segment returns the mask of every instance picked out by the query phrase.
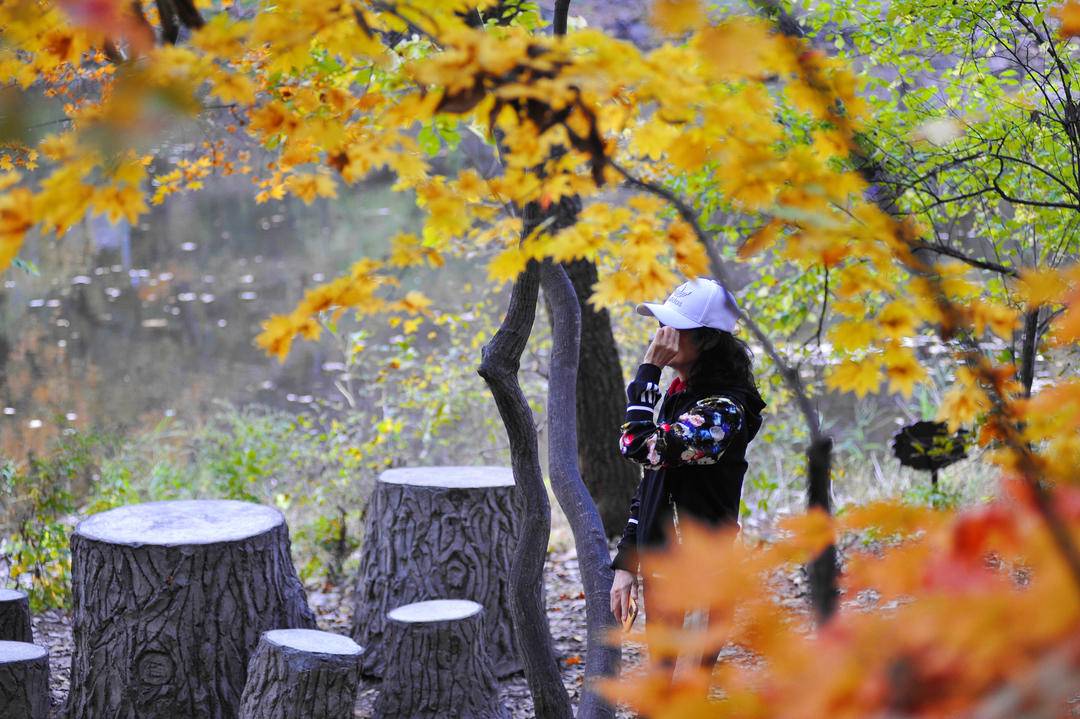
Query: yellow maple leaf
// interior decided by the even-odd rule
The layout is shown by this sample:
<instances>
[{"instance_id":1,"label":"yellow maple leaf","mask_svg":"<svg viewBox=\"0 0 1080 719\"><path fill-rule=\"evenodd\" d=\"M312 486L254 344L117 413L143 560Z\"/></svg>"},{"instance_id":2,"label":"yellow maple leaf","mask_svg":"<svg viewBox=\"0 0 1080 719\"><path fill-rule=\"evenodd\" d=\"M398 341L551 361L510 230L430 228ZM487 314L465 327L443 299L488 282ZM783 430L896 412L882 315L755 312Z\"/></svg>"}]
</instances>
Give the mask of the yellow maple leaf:
<instances>
[{"instance_id":1,"label":"yellow maple leaf","mask_svg":"<svg viewBox=\"0 0 1080 719\"><path fill-rule=\"evenodd\" d=\"M506 249L494 257L488 264L488 279L501 283L515 279L525 268L528 257L519 247L515 246Z\"/></svg>"},{"instance_id":2,"label":"yellow maple leaf","mask_svg":"<svg viewBox=\"0 0 1080 719\"><path fill-rule=\"evenodd\" d=\"M558 230L555 234L542 238L541 252L545 256L549 257L558 262L569 262L579 258L594 259L606 240L604 236L586 223L579 222L569 227Z\"/></svg>"},{"instance_id":3,"label":"yellow maple leaf","mask_svg":"<svg viewBox=\"0 0 1080 719\"><path fill-rule=\"evenodd\" d=\"M865 397L868 393L877 391L881 383L881 358L877 355L871 355L859 360L845 360L834 367L826 376L826 386L831 389L854 392L859 398Z\"/></svg>"},{"instance_id":4,"label":"yellow maple leaf","mask_svg":"<svg viewBox=\"0 0 1080 719\"><path fill-rule=\"evenodd\" d=\"M987 329L1002 338L1011 340L1013 333L1019 322L1019 313L1013 309L984 299L972 304L970 308L973 327L977 335L981 334Z\"/></svg>"},{"instance_id":5,"label":"yellow maple leaf","mask_svg":"<svg viewBox=\"0 0 1080 719\"><path fill-rule=\"evenodd\" d=\"M1066 299L1066 311L1052 322L1051 341L1058 345L1066 344L1080 340L1080 291L1074 291L1071 297Z\"/></svg>"},{"instance_id":6,"label":"yellow maple leaf","mask_svg":"<svg viewBox=\"0 0 1080 719\"><path fill-rule=\"evenodd\" d=\"M486 194L487 188L486 181L481 177L477 171L470 168L460 172L456 179L454 185L460 197L468 201L473 202L479 199Z\"/></svg>"},{"instance_id":7,"label":"yellow maple leaf","mask_svg":"<svg viewBox=\"0 0 1080 719\"><path fill-rule=\"evenodd\" d=\"M192 33L191 40L192 45L202 50L209 55L213 55L223 58L228 58L239 55L243 52L243 39L247 29L247 24L233 20L228 13L220 13L214 15L210 21Z\"/></svg>"},{"instance_id":8,"label":"yellow maple leaf","mask_svg":"<svg viewBox=\"0 0 1080 719\"><path fill-rule=\"evenodd\" d=\"M295 337L302 329L309 335L318 333L319 326L313 319L293 314L288 315L276 315L271 317L262 324L263 330L255 339L256 344L261 347L269 354L278 358L279 362L284 362L289 352L292 343Z\"/></svg>"},{"instance_id":9,"label":"yellow maple leaf","mask_svg":"<svg viewBox=\"0 0 1080 719\"><path fill-rule=\"evenodd\" d=\"M679 133L677 128L654 116L647 121L636 127L630 138L631 149L639 155L655 160L659 160L670 146L677 140Z\"/></svg>"},{"instance_id":10,"label":"yellow maple leaf","mask_svg":"<svg viewBox=\"0 0 1080 719\"><path fill-rule=\"evenodd\" d=\"M392 308L412 314L424 313L433 302L421 292L413 290L406 293L405 297L395 303Z\"/></svg>"},{"instance_id":11,"label":"yellow maple leaf","mask_svg":"<svg viewBox=\"0 0 1080 719\"><path fill-rule=\"evenodd\" d=\"M898 339L913 335L918 323L918 319L910 303L894 300L884 306L878 315L877 321L888 337Z\"/></svg>"},{"instance_id":12,"label":"yellow maple leaf","mask_svg":"<svg viewBox=\"0 0 1080 719\"><path fill-rule=\"evenodd\" d=\"M701 26L706 19L704 9L700 0L654 0L652 7L651 18L652 24L664 32L670 34L679 34Z\"/></svg>"},{"instance_id":13,"label":"yellow maple leaf","mask_svg":"<svg viewBox=\"0 0 1080 719\"><path fill-rule=\"evenodd\" d=\"M738 249L738 256L743 259L750 257L773 245L779 236L783 228L783 223L776 221L772 221L762 227L753 233Z\"/></svg>"},{"instance_id":14,"label":"yellow maple leaf","mask_svg":"<svg viewBox=\"0 0 1080 719\"><path fill-rule=\"evenodd\" d=\"M16 256L23 242L26 233L33 224L31 213L32 205L31 192L25 188L17 188L0 193L0 272L5 270Z\"/></svg>"},{"instance_id":15,"label":"yellow maple leaf","mask_svg":"<svg viewBox=\"0 0 1080 719\"><path fill-rule=\"evenodd\" d=\"M1056 268L1046 268L1044 269L1023 269L1019 278L1016 282L1016 290L1021 299L1031 307L1061 302L1069 286L1067 275Z\"/></svg>"},{"instance_id":16,"label":"yellow maple leaf","mask_svg":"<svg viewBox=\"0 0 1080 719\"><path fill-rule=\"evenodd\" d=\"M704 166L710 159L710 144L707 138L700 132L694 131L683 135L668 148L668 157L673 166L682 171L689 172L695 172Z\"/></svg>"},{"instance_id":17,"label":"yellow maple leaf","mask_svg":"<svg viewBox=\"0 0 1080 719\"><path fill-rule=\"evenodd\" d=\"M250 113L248 131L253 134L261 134L265 139L284 133L289 133L297 127L298 121L284 104L276 101L272 101Z\"/></svg>"},{"instance_id":18,"label":"yellow maple leaf","mask_svg":"<svg viewBox=\"0 0 1080 719\"><path fill-rule=\"evenodd\" d=\"M252 104L256 97L256 87L253 81L246 76L235 73L218 70L211 75L210 80L212 94L219 98L224 103Z\"/></svg>"},{"instance_id":19,"label":"yellow maple leaf","mask_svg":"<svg viewBox=\"0 0 1080 719\"><path fill-rule=\"evenodd\" d=\"M617 271L599 278L592 288L592 294L588 300L597 310L614 308L626 300L631 294L633 290L633 284L629 272Z\"/></svg>"},{"instance_id":20,"label":"yellow maple leaf","mask_svg":"<svg viewBox=\"0 0 1080 719\"><path fill-rule=\"evenodd\" d=\"M972 381L964 378L963 373L959 372L957 382L946 392L939 407L937 421L947 421L949 431L954 432L964 425L974 423L978 415L988 409L990 405L985 393L979 386Z\"/></svg>"},{"instance_id":21,"label":"yellow maple leaf","mask_svg":"<svg viewBox=\"0 0 1080 719\"><path fill-rule=\"evenodd\" d=\"M420 240L413 233L400 233L391 238L391 252L389 264L395 267L407 267L421 264L424 260L424 253Z\"/></svg>"},{"instance_id":22,"label":"yellow maple leaf","mask_svg":"<svg viewBox=\"0 0 1080 719\"><path fill-rule=\"evenodd\" d=\"M285 182L285 186L292 194L297 196L306 204L310 204L316 197L337 198L336 184L330 175L323 173L296 173L289 176Z\"/></svg>"},{"instance_id":23,"label":"yellow maple leaf","mask_svg":"<svg viewBox=\"0 0 1080 719\"><path fill-rule=\"evenodd\" d=\"M760 20L743 17L732 17L717 25L705 28L698 33L694 41L694 46L708 62L710 67L719 79L759 78L766 75L791 71L795 63L786 47L777 37L770 34L768 24Z\"/></svg>"},{"instance_id":24,"label":"yellow maple leaf","mask_svg":"<svg viewBox=\"0 0 1080 719\"><path fill-rule=\"evenodd\" d=\"M122 218L133 224L137 223L139 216L149 210L144 194L137 185L125 184L121 186L111 185L95 188L93 192L92 205L97 212L105 214L111 222L116 223Z\"/></svg>"},{"instance_id":25,"label":"yellow maple leaf","mask_svg":"<svg viewBox=\"0 0 1080 719\"><path fill-rule=\"evenodd\" d=\"M888 388L890 392L898 392L909 399L912 395L914 386L927 376L925 368L919 363L914 351L910 348L895 343L887 347L884 356L885 371L889 382Z\"/></svg>"},{"instance_id":26,"label":"yellow maple leaf","mask_svg":"<svg viewBox=\"0 0 1080 719\"><path fill-rule=\"evenodd\" d=\"M688 277L708 276L710 272L710 261L706 249L686 223L678 221L669 225L667 235L675 251L675 260L681 272Z\"/></svg>"},{"instance_id":27,"label":"yellow maple leaf","mask_svg":"<svg viewBox=\"0 0 1080 719\"><path fill-rule=\"evenodd\" d=\"M850 352L867 348L878 335L878 324L868 319L853 319L840 322L831 327L827 334L835 349L844 352Z\"/></svg>"}]
</instances>

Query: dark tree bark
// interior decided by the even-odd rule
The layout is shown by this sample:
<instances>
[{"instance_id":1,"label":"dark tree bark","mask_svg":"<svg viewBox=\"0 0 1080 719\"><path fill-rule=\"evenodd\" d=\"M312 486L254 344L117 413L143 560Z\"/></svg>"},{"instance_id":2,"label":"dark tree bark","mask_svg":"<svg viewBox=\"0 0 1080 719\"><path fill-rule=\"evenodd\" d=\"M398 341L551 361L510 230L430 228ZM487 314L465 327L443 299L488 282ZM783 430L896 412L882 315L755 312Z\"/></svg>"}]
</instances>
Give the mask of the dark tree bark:
<instances>
[{"instance_id":1,"label":"dark tree bark","mask_svg":"<svg viewBox=\"0 0 1080 719\"><path fill-rule=\"evenodd\" d=\"M299 719L309 717L320 719L351 719L355 713L356 696L360 679L360 658L364 649L347 637L326 632L302 629L272 630L263 634L250 662L238 719Z\"/></svg>"},{"instance_id":2,"label":"dark tree bark","mask_svg":"<svg viewBox=\"0 0 1080 719\"><path fill-rule=\"evenodd\" d=\"M1024 317L1024 327L1022 341L1020 376L1020 380L1023 386L1025 395L1030 396L1035 374L1035 367L1039 334L1039 307L1026 313Z\"/></svg>"},{"instance_id":3,"label":"dark tree bark","mask_svg":"<svg viewBox=\"0 0 1080 719\"><path fill-rule=\"evenodd\" d=\"M625 526L633 494L640 479L640 470L620 455L616 439L625 411L625 387L618 350L612 331L610 317L606 309L597 311L587 301L598 278L596 265L590 260L578 260L566 264L565 268L575 291L580 317L579 361L576 376L576 413L578 429L577 450L580 474L599 511L607 537L619 536ZM572 225L581 207L580 197L562 199L556 211L556 228ZM566 35L570 0L555 0L553 8L553 36Z\"/></svg>"},{"instance_id":4,"label":"dark tree bark","mask_svg":"<svg viewBox=\"0 0 1080 719\"><path fill-rule=\"evenodd\" d=\"M839 596L838 583L838 559L835 545L830 545L807 565L810 586L811 602L819 621L826 621L835 613ZM806 452L808 460L807 471L807 491L808 507L823 509L827 514L831 514L831 474L832 438L822 435L812 440Z\"/></svg>"},{"instance_id":5,"label":"dark tree bark","mask_svg":"<svg viewBox=\"0 0 1080 719\"><path fill-rule=\"evenodd\" d=\"M179 716L207 719L233 719L239 708L250 657L264 631L281 628L314 628L315 622L290 558L288 530L281 512L261 505L231 501L175 501L131 505L95 515L80 523L72 536L73 630L74 645L67 713L69 719L172 719Z\"/></svg>"},{"instance_id":6,"label":"dark tree bark","mask_svg":"<svg viewBox=\"0 0 1080 719\"><path fill-rule=\"evenodd\" d=\"M550 506L539 463L537 436L533 415L518 380L520 358L531 333L538 295L539 265L531 260L514 283L506 315L492 339L483 348L479 374L487 383L497 406L509 440L514 478L521 497L522 518L510 571L511 611L515 635L534 705L534 714L545 719L572 719L573 713L569 697L561 679L543 602L543 570L550 530ZM537 207L525 207L523 237L532 231L539 219Z\"/></svg>"},{"instance_id":7,"label":"dark tree bark","mask_svg":"<svg viewBox=\"0 0 1080 719\"><path fill-rule=\"evenodd\" d=\"M577 372L576 414L578 431L577 450L581 477L595 502L608 537L619 536L625 525L631 500L640 477L639 467L621 457L616 439L625 413L625 387L618 350L612 331L609 313L605 310L596 311L587 301L598 278L595 263L580 259L564 266L575 291L581 315L580 356Z\"/></svg>"},{"instance_id":8,"label":"dark tree bark","mask_svg":"<svg viewBox=\"0 0 1080 719\"><path fill-rule=\"evenodd\" d=\"M33 643L28 596L22 591L6 589L0 589L0 641L8 641Z\"/></svg>"},{"instance_id":9,"label":"dark tree bark","mask_svg":"<svg viewBox=\"0 0 1080 719\"><path fill-rule=\"evenodd\" d=\"M577 713L578 719L614 717L614 708L591 689L590 682L601 677L613 677L618 673L621 654L621 648L606 641L606 634L616 626L610 607L609 596L613 578L604 528L597 508L578 470L577 431L575 413L581 321L578 298L563 266L544 262L541 272L542 284L551 313L553 327L552 348L548 380L549 468L552 488L573 532L586 601L587 644L585 674L586 685Z\"/></svg>"},{"instance_id":10,"label":"dark tree bark","mask_svg":"<svg viewBox=\"0 0 1080 719\"><path fill-rule=\"evenodd\" d=\"M376 719L509 719L509 713L501 703L498 688L484 644L483 607L477 603L463 600L435 600L407 605L390 612L388 630L388 661L382 687L374 709ZM538 710L536 716L546 716Z\"/></svg>"},{"instance_id":11,"label":"dark tree bark","mask_svg":"<svg viewBox=\"0 0 1080 719\"><path fill-rule=\"evenodd\" d=\"M48 665L48 651L43 647L23 642L0 641L0 718L5 719L47 719L49 714Z\"/></svg>"},{"instance_id":12,"label":"dark tree bark","mask_svg":"<svg viewBox=\"0 0 1080 719\"><path fill-rule=\"evenodd\" d=\"M382 677L387 660L385 638L388 611L405 604L432 599L466 599L481 603L485 610L485 644L497 676L506 676L521 669L510 612L509 574L517 527L516 492L511 471L500 467L426 467L388 470L379 479L366 516L365 545L356 592L352 636L365 650L362 665L364 673Z\"/></svg>"}]
</instances>

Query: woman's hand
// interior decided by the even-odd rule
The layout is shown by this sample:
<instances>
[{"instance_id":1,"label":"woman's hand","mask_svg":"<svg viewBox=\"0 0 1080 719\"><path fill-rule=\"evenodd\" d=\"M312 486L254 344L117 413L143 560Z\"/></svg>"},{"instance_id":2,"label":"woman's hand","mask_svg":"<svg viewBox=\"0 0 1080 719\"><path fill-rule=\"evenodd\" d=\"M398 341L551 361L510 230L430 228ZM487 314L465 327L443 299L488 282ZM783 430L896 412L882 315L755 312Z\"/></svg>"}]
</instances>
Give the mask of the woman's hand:
<instances>
[{"instance_id":1,"label":"woman's hand","mask_svg":"<svg viewBox=\"0 0 1080 719\"><path fill-rule=\"evenodd\" d=\"M636 575L631 572L617 568L614 573L614 578L610 594L610 603L612 612L619 623L623 624L628 616L630 597L633 596L636 603L637 597Z\"/></svg>"},{"instance_id":2,"label":"woman's hand","mask_svg":"<svg viewBox=\"0 0 1080 719\"><path fill-rule=\"evenodd\" d=\"M675 358L679 351L679 331L671 327L664 326L659 328L645 354L643 362L662 368Z\"/></svg>"}]
</instances>

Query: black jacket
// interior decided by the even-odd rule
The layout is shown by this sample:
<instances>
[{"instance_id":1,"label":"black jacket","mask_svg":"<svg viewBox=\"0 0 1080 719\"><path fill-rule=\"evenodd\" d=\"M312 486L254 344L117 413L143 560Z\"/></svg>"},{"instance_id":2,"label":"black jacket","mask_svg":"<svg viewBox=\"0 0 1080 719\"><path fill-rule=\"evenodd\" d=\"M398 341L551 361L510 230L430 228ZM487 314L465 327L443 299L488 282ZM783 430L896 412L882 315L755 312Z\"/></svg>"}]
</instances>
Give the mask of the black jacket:
<instances>
[{"instance_id":1,"label":"black jacket","mask_svg":"<svg viewBox=\"0 0 1080 719\"><path fill-rule=\"evenodd\" d=\"M662 545L674 527L673 517L693 517L716 527L737 523L743 479L746 469L745 450L762 425L761 412L765 405L756 390L738 386L716 386L703 393L689 390L677 379L663 398L658 415L654 418L655 405L660 401L659 381L662 369L652 364L641 364L635 379L627 387L628 407L620 441L620 451L628 459L645 465L643 477L631 503L630 516L611 567L637 572L639 549Z\"/></svg>"}]
</instances>

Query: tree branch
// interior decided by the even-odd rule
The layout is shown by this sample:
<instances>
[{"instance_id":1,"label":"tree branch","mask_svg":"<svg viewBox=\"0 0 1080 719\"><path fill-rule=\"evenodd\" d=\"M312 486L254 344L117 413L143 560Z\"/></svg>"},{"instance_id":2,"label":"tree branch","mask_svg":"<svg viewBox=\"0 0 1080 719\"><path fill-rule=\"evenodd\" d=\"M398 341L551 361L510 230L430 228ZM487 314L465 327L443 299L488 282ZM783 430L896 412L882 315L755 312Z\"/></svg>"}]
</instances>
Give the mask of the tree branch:
<instances>
[{"instance_id":1,"label":"tree branch","mask_svg":"<svg viewBox=\"0 0 1080 719\"><path fill-rule=\"evenodd\" d=\"M912 245L913 251L930 251L957 259L973 267L995 272L1002 275L1016 278L1020 275L1016 269L987 260L973 258L958 250L936 243L931 243L920 240Z\"/></svg>"}]
</instances>

